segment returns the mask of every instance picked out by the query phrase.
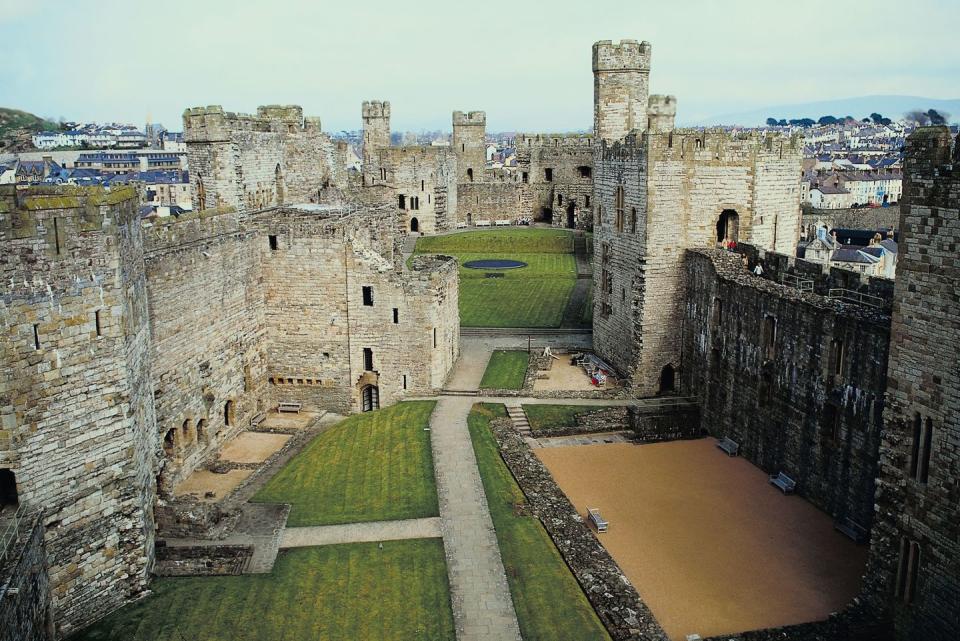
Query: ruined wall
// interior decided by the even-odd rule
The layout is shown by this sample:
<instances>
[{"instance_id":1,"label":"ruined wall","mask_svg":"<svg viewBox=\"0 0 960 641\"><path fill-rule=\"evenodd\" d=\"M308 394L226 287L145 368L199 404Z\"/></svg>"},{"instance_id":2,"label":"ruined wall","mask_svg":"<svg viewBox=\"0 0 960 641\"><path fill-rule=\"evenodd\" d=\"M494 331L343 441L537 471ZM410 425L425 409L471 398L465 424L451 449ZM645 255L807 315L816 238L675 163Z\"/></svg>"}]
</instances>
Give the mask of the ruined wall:
<instances>
[{"instance_id":1,"label":"ruined wall","mask_svg":"<svg viewBox=\"0 0 960 641\"><path fill-rule=\"evenodd\" d=\"M519 175L513 172L504 170L485 170L478 181L462 183L457 186L458 198L458 222L474 224L479 220L497 221L502 220L514 221L522 215L530 215L530 211L524 208L524 185L519 183Z\"/></svg>"},{"instance_id":2,"label":"ruined wall","mask_svg":"<svg viewBox=\"0 0 960 641\"><path fill-rule=\"evenodd\" d=\"M718 438L728 437L740 443L740 454L772 475L782 470L798 482L797 492L838 520L848 517L866 529L871 525L890 335L889 310L842 302L757 277L745 269L738 255L722 250L687 250L684 271L686 286L680 393L698 398L702 431Z\"/></svg>"},{"instance_id":3,"label":"ruined wall","mask_svg":"<svg viewBox=\"0 0 960 641\"><path fill-rule=\"evenodd\" d=\"M424 393L443 384L459 346L456 263L450 259L431 269L398 272L393 260L394 212L315 206L307 208L284 208L257 221L266 234L277 237L277 249L270 251L263 264L269 393L273 400L298 400L316 408L346 413L360 408L360 391L364 385L378 385L381 406L389 404L408 394ZM373 370L364 370L363 348L373 350ZM363 287L370 287L374 305L364 305ZM433 327L437 327L437 351L433 346Z\"/></svg>"},{"instance_id":4,"label":"ruined wall","mask_svg":"<svg viewBox=\"0 0 960 641\"><path fill-rule=\"evenodd\" d=\"M399 224L404 231L411 232L434 233L454 228L458 203L457 176L457 156L447 147L432 146L383 147L371 154L376 159L377 166L384 168L386 179L380 182L391 187L393 192L393 204L400 212Z\"/></svg>"},{"instance_id":5,"label":"ruined wall","mask_svg":"<svg viewBox=\"0 0 960 641\"><path fill-rule=\"evenodd\" d=\"M0 278L10 286L3 290L0 323L9 330L0 337L0 408L6 448L0 452L0 466L15 472L21 502L43 507L50 580L58 626L63 634L110 611L146 589L153 545L153 481L157 443L150 374L149 322L140 224L135 189L38 187L18 193L11 187L0 190Z\"/></svg>"},{"instance_id":6,"label":"ruined wall","mask_svg":"<svg viewBox=\"0 0 960 641\"><path fill-rule=\"evenodd\" d=\"M346 188L345 147L336 143L321 131L319 118L304 118L300 106L273 106L259 107L256 116L226 112L219 106L189 108L183 113L184 136L187 146L192 194L196 210L229 206L241 211L250 211L285 203L318 202L318 191L328 187Z\"/></svg>"},{"instance_id":7,"label":"ruined wall","mask_svg":"<svg viewBox=\"0 0 960 641\"><path fill-rule=\"evenodd\" d=\"M37 512L25 516L21 522L19 541L12 544L0 565L0 641L53 641L53 614L50 607L50 587L48 574L42 514Z\"/></svg>"},{"instance_id":8,"label":"ruined wall","mask_svg":"<svg viewBox=\"0 0 960 641\"><path fill-rule=\"evenodd\" d=\"M518 133L515 139L518 161L517 171L523 188L520 201L521 211L537 220L544 220L557 226L582 229L593 229L593 210L591 200L593 188L593 137L588 134L536 134Z\"/></svg>"},{"instance_id":9,"label":"ruined wall","mask_svg":"<svg viewBox=\"0 0 960 641\"><path fill-rule=\"evenodd\" d=\"M379 184L385 180L382 173L377 153L379 149L390 147L390 121L391 109L389 101L364 101L362 105L363 138L362 143L362 186Z\"/></svg>"},{"instance_id":10,"label":"ruined wall","mask_svg":"<svg viewBox=\"0 0 960 641\"><path fill-rule=\"evenodd\" d=\"M898 639L954 640L960 625L960 537L960 492L957 445L960 433L960 372L957 368L957 355L960 351L960 305L956 296L960 272L957 262L957 244L960 240L960 144L953 141L946 127L920 128L906 142L904 197L901 203L901 237L893 314L893 340L890 347L889 378L877 491L875 523L867 579L868 591L878 609L894 613Z\"/></svg>"},{"instance_id":11,"label":"ruined wall","mask_svg":"<svg viewBox=\"0 0 960 641\"><path fill-rule=\"evenodd\" d=\"M765 248L793 254L799 231L799 172L801 151L798 139L750 134L733 136L717 131L678 130L629 136L622 142L597 146L594 167L594 196L600 227L595 230L595 286L595 342L599 353L631 378L638 394L656 393L664 366L676 368L679 357L679 327L682 316L682 258L684 249L716 246L720 218L727 215L733 220L721 234ZM633 353L622 347L621 336L633 336ZM607 281L602 266L604 243L608 248ZM618 213L617 198L619 188L624 189L622 215Z\"/></svg>"},{"instance_id":12,"label":"ruined wall","mask_svg":"<svg viewBox=\"0 0 960 641\"><path fill-rule=\"evenodd\" d=\"M265 409L262 387L266 379L261 255L269 251L267 239L246 224L241 215L229 210L207 210L201 215L164 220L145 228L147 280L153 359L153 384L156 407L158 436L164 450L161 494L171 489L249 422L250 417Z\"/></svg>"}]
</instances>

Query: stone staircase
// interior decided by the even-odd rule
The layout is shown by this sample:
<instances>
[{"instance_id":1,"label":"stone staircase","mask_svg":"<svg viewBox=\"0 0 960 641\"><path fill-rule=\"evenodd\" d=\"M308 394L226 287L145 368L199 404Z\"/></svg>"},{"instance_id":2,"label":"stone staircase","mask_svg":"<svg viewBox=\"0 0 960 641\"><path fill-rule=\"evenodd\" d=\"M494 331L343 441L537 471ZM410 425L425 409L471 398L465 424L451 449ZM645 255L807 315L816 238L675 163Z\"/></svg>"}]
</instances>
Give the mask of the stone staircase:
<instances>
[{"instance_id":1,"label":"stone staircase","mask_svg":"<svg viewBox=\"0 0 960 641\"><path fill-rule=\"evenodd\" d=\"M480 391L476 390L454 389L447 388L443 388L441 391L441 395L452 396L478 396Z\"/></svg>"},{"instance_id":2,"label":"stone staircase","mask_svg":"<svg viewBox=\"0 0 960 641\"><path fill-rule=\"evenodd\" d=\"M508 415L512 421L515 429L524 437L533 437L529 422L521 405L506 405L506 410Z\"/></svg>"}]
</instances>

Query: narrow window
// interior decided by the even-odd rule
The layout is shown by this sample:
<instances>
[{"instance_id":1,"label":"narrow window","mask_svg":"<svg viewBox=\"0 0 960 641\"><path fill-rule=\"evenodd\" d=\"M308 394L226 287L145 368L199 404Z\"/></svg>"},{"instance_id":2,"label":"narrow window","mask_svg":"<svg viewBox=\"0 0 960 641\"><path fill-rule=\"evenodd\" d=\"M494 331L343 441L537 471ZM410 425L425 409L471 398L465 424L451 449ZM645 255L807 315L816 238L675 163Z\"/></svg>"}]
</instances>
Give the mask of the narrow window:
<instances>
[{"instance_id":1,"label":"narrow window","mask_svg":"<svg viewBox=\"0 0 960 641\"><path fill-rule=\"evenodd\" d=\"M636 234L637 230L637 214L635 208L631 208L631 232Z\"/></svg>"},{"instance_id":2,"label":"narrow window","mask_svg":"<svg viewBox=\"0 0 960 641\"><path fill-rule=\"evenodd\" d=\"M371 348L363 348L363 355L364 371L373 371L373 352Z\"/></svg>"},{"instance_id":3,"label":"narrow window","mask_svg":"<svg viewBox=\"0 0 960 641\"><path fill-rule=\"evenodd\" d=\"M363 286L362 290L363 306L373 306L373 293L372 286Z\"/></svg>"},{"instance_id":4,"label":"narrow window","mask_svg":"<svg viewBox=\"0 0 960 641\"><path fill-rule=\"evenodd\" d=\"M403 208L404 210L406 206L405 199L405 195L401 194L398 194L398 208L402 210Z\"/></svg>"},{"instance_id":5,"label":"narrow window","mask_svg":"<svg viewBox=\"0 0 960 641\"><path fill-rule=\"evenodd\" d=\"M563 203L563 198L561 194L558 194L558 205L562 205Z\"/></svg>"},{"instance_id":6,"label":"narrow window","mask_svg":"<svg viewBox=\"0 0 960 641\"><path fill-rule=\"evenodd\" d=\"M402 381L403 389L406 390L407 388L407 376L405 373L402 377Z\"/></svg>"},{"instance_id":7,"label":"narrow window","mask_svg":"<svg viewBox=\"0 0 960 641\"><path fill-rule=\"evenodd\" d=\"M101 313L101 310L95 310L95 323L96 333L97 337L102 336Z\"/></svg>"},{"instance_id":8,"label":"narrow window","mask_svg":"<svg viewBox=\"0 0 960 641\"><path fill-rule=\"evenodd\" d=\"M907 604L912 602L915 593L920 561L920 544L903 537L901 541L896 588L896 597L900 599L902 603Z\"/></svg>"},{"instance_id":9,"label":"narrow window","mask_svg":"<svg viewBox=\"0 0 960 641\"><path fill-rule=\"evenodd\" d=\"M270 251L278 251L278 239L276 235L270 235L268 236Z\"/></svg>"},{"instance_id":10,"label":"narrow window","mask_svg":"<svg viewBox=\"0 0 960 641\"><path fill-rule=\"evenodd\" d=\"M228 400L224 405L224 424L227 426L232 426L234 419L234 405L232 400Z\"/></svg>"},{"instance_id":11,"label":"narrow window","mask_svg":"<svg viewBox=\"0 0 960 641\"><path fill-rule=\"evenodd\" d=\"M421 180L421 191L424 191L425 189L425 181L423 180Z\"/></svg>"},{"instance_id":12,"label":"narrow window","mask_svg":"<svg viewBox=\"0 0 960 641\"><path fill-rule=\"evenodd\" d=\"M585 197L585 201L584 206L587 208L591 207L590 206L590 196L588 195L586 196Z\"/></svg>"},{"instance_id":13,"label":"narrow window","mask_svg":"<svg viewBox=\"0 0 960 641\"><path fill-rule=\"evenodd\" d=\"M615 226L617 232L622 232L624 227L624 190L622 186L618 186L615 195L615 209L616 211Z\"/></svg>"},{"instance_id":14,"label":"narrow window","mask_svg":"<svg viewBox=\"0 0 960 641\"><path fill-rule=\"evenodd\" d=\"M917 479L922 484L927 484L928 480L932 446L933 430L933 421L928 417L925 422L925 426L923 438L922 449Z\"/></svg>"},{"instance_id":15,"label":"narrow window","mask_svg":"<svg viewBox=\"0 0 960 641\"><path fill-rule=\"evenodd\" d=\"M399 321L399 312L398 308L393 308L392 312L393 314L393 323L398 325Z\"/></svg>"},{"instance_id":16,"label":"narrow window","mask_svg":"<svg viewBox=\"0 0 960 641\"><path fill-rule=\"evenodd\" d=\"M767 316L764 318L763 333L763 349L765 360L773 360L775 356L776 324L776 318L772 316Z\"/></svg>"},{"instance_id":17,"label":"narrow window","mask_svg":"<svg viewBox=\"0 0 960 641\"><path fill-rule=\"evenodd\" d=\"M545 168L544 171L544 180L547 182L552 182L553 178L553 172L552 168Z\"/></svg>"},{"instance_id":18,"label":"narrow window","mask_svg":"<svg viewBox=\"0 0 960 641\"><path fill-rule=\"evenodd\" d=\"M40 350L40 344L39 325L34 323L33 328L33 332L35 348L36 350Z\"/></svg>"},{"instance_id":19,"label":"narrow window","mask_svg":"<svg viewBox=\"0 0 960 641\"><path fill-rule=\"evenodd\" d=\"M61 252L61 248L59 230L58 219L53 217L53 223L55 246L55 251L58 256Z\"/></svg>"},{"instance_id":20,"label":"narrow window","mask_svg":"<svg viewBox=\"0 0 960 641\"><path fill-rule=\"evenodd\" d=\"M436 348L437 346L437 329L433 327L433 347Z\"/></svg>"},{"instance_id":21,"label":"narrow window","mask_svg":"<svg viewBox=\"0 0 960 641\"><path fill-rule=\"evenodd\" d=\"M832 340L831 351L832 373L836 376L842 375L843 367L844 348L843 341L839 339Z\"/></svg>"},{"instance_id":22,"label":"narrow window","mask_svg":"<svg viewBox=\"0 0 960 641\"><path fill-rule=\"evenodd\" d=\"M714 304L712 322L712 328L715 330L719 329L722 324L723 318L723 301L719 298L714 298Z\"/></svg>"},{"instance_id":23,"label":"narrow window","mask_svg":"<svg viewBox=\"0 0 960 641\"><path fill-rule=\"evenodd\" d=\"M474 178L473 171L473 169L468 167L467 172L468 181L473 182Z\"/></svg>"},{"instance_id":24,"label":"narrow window","mask_svg":"<svg viewBox=\"0 0 960 641\"><path fill-rule=\"evenodd\" d=\"M529 183L529 176L528 172L522 172L522 182L525 184Z\"/></svg>"},{"instance_id":25,"label":"narrow window","mask_svg":"<svg viewBox=\"0 0 960 641\"><path fill-rule=\"evenodd\" d=\"M920 448L922 432L922 419L919 413L915 413L913 423L910 464L910 477L916 479L919 465L920 453Z\"/></svg>"}]
</instances>

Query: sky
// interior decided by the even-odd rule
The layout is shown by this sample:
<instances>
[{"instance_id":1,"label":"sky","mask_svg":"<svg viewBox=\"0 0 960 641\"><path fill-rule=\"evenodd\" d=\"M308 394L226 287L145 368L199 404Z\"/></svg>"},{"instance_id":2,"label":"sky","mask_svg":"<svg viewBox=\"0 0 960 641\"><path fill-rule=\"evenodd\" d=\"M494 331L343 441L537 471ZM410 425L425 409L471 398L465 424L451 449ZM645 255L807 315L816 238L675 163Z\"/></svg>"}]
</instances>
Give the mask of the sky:
<instances>
[{"instance_id":1,"label":"sky","mask_svg":"<svg viewBox=\"0 0 960 641\"><path fill-rule=\"evenodd\" d=\"M591 45L597 40L644 39L652 44L651 92L677 95L679 124L767 106L877 94L905 94L935 98L960 98L960 39L955 36L960 13L959 0L872 0L868 3L827 0L582 0L465 2L458 0L316 0L312 1L168 0L157 2L98 0L0 0L0 104L50 117L84 121L159 122L172 130L182 129L181 114L186 107L219 104L229 111L252 112L261 104L301 104L306 115L320 116L326 131L361 128L360 102L375 99L392 102L392 130L450 129L451 111L486 110L488 131L583 131L592 125Z\"/></svg>"}]
</instances>

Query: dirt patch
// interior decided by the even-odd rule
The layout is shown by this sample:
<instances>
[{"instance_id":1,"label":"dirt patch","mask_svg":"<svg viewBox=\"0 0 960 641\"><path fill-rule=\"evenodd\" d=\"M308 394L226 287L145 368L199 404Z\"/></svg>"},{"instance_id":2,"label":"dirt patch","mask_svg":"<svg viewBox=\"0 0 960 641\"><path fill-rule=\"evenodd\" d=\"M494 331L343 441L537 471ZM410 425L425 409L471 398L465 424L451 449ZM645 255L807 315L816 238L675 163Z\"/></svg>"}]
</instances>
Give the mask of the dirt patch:
<instances>
[{"instance_id":1,"label":"dirt patch","mask_svg":"<svg viewBox=\"0 0 960 641\"><path fill-rule=\"evenodd\" d=\"M728 458L717 449L713 438L646 445L610 444L534 449L581 514L596 506L610 523L609 531L599 537L672 639L681 641L694 632L704 637L817 620L845 606L857 594L866 559L866 548L856 545L833 529L831 518L797 496L786 497L767 483L767 475L742 458Z\"/></svg>"},{"instance_id":2,"label":"dirt patch","mask_svg":"<svg viewBox=\"0 0 960 641\"><path fill-rule=\"evenodd\" d=\"M614 389L614 385L607 384L601 387L594 386L582 367L570 364L570 354L557 354L559 359L553 359L551 367L545 374L548 378L544 379L536 378L533 387L534 391L557 390L591 390Z\"/></svg>"},{"instance_id":3,"label":"dirt patch","mask_svg":"<svg viewBox=\"0 0 960 641\"><path fill-rule=\"evenodd\" d=\"M291 435L253 432L243 432L226 444L220 452L219 460L237 463L259 463L264 461L281 448L291 437Z\"/></svg>"},{"instance_id":4,"label":"dirt patch","mask_svg":"<svg viewBox=\"0 0 960 641\"><path fill-rule=\"evenodd\" d=\"M203 470L195 471L174 489L174 496L178 497L186 495L193 495L204 501L211 502L219 501L237 487L254 472L249 469L235 469L222 474ZM207 496L207 492L212 492L213 496Z\"/></svg>"},{"instance_id":5,"label":"dirt patch","mask_svg":"<svg viewBox=\"0 0 960 641\"><path fill-rule=\"evenodd\" d=\"M290 430L301 429L307 426L317 415L316 413L303 411L299 413L287 412L281 413L274 411L268 412L265 419L260 425L261 428Z\"/></svg>"}]
</instances>

